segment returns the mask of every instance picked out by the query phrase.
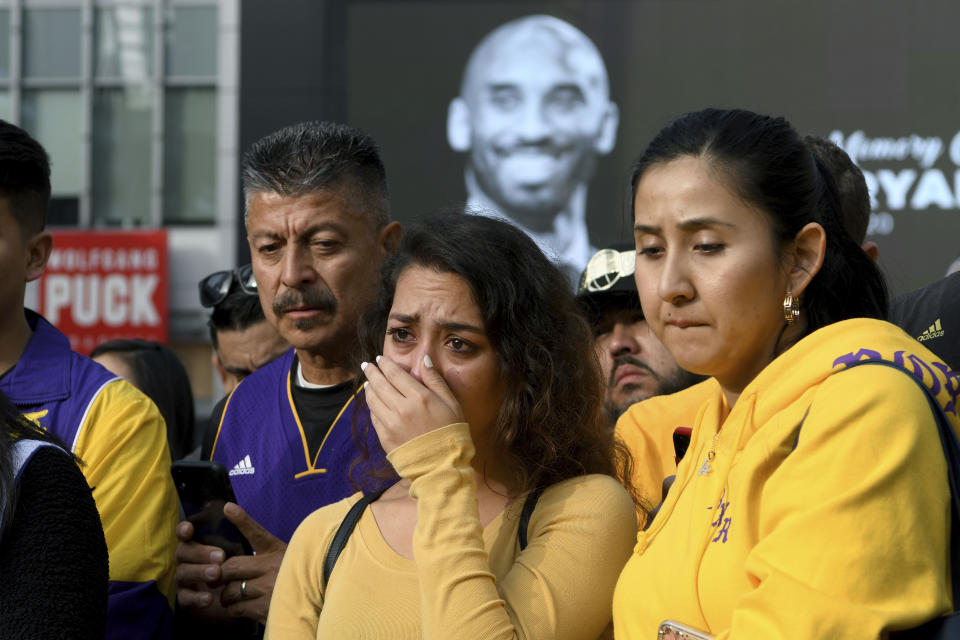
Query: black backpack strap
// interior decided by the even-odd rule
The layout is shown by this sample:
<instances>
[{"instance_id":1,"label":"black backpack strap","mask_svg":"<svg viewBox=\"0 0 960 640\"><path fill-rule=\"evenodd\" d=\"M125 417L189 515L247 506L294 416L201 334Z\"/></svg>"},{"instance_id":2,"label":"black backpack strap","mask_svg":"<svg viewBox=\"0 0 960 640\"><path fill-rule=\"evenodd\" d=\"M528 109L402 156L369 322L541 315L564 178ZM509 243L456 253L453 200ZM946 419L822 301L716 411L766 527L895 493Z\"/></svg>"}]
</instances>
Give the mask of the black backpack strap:
<instances>
[{"instance_id":1,"label":"black backpack strap","mask_svg":"<svg viewBox=\"0 0 960 640\"><path fill-rule=\"evenodd\" d=\"M924 393L929 403L936 421L942 446L946 460L949 486L951 491L951 522L950 555L954 608L960 607L960 443L947 418L944 411L929 388L919 379L907 370L891 362L880 360L861 360L847 365L846 369L856 366L868 364L884 365L905 373Z\"/></svg>"},{"instance_id":2,"label":"black backpack strap","mask_svg":"<svg viewBox=\"0 0 960 640\"><path fill-rule=\"evenodd\" d=\"M539 498L545 489L545 487L536 487L526 497L521 513L517 532L520 551L523 551L527 546L528 542L527 533L530 519L534 511Z\"/></svg>"},{"instance_id":3,"label":"black backpack strap","mask_svg":"<svg viewBox=\"0 0 960 640\"><path fill-rule=\"evenodd\" d=\"M324 559L323 570L323 584L328 585L330 575L337 561L356 525L367 506L378 499L387 489L363 495L349 510L335 533Z\"/></svg>"},{"instance_id":4,"label":"black backpack strap","mask_svg":"<svg viewBox=\"0 0 960 640\"><path fill-rule=\"evenodd\" d=\"M384 493L385 489L378 492L366 494L350 508L337 530L332 540L324 559L323 572L324 585L328 584L331 573L340 555L355 527L367 506L379 498ZM538 487L529 493L526 498L521 513L518 528L518 540L521 552L527 545L527 530L530 519L540 496L544 492L544 487Z\"/></svg>"}]
</instances>

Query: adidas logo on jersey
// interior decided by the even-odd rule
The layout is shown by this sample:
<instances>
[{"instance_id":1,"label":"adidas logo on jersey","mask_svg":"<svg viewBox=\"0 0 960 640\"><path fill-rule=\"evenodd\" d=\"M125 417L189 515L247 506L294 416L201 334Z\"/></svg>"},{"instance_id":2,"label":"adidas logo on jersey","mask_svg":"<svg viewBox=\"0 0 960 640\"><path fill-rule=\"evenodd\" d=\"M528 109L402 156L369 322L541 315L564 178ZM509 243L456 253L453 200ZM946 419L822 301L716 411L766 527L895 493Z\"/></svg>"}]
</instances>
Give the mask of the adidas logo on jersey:
<instances>
[{"instance_id":1,"label":"adidas logo on jersey","mask_svg":"<svg viewBox=\"0 0 960 640\"><path fill-rule=\"evenodd\" d=\"M932 325L919 336L918 335L917 340L922 342L931 339L942 337L944 334L941 324L941 319L939 318Z\"/></svg>"},{"instance_id":2,"label":"adidas logo on jersey","mask_svg":"<svg viewBox=\"0 0 960 640\"><path fill-rule=\"evenodd\" d=\"M235 465L228 473L229 476L246 475L253 475L255 472L255 468L252 464L249 454L248 454Z\"/></svg>"}]
</instances>

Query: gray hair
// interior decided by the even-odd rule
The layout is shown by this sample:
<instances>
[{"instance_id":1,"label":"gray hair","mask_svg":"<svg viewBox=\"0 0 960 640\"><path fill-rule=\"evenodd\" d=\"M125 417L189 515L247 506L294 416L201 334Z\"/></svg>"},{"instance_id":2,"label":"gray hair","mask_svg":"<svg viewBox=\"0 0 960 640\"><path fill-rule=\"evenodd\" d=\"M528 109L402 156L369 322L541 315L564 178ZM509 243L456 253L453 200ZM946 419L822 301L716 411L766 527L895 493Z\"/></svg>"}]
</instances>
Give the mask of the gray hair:
<instances>
[{"instance_id":1,"label":"gray hair","mask_svg":"<svg viewBox=\"0 0 960 640\"><path fill-rule=\"evenodd\" d=\"M343 189L341 195L360 213L367 214L378 229L389 223L389 202L385 170L375 141L360 130L343 124L331 122L309 121L285 127L258 140L243 156L242 178L245 200L245 223L251 198L257 193L275 193L284 197L294 197L319 191Z\"/></svg>"}]
</instances>

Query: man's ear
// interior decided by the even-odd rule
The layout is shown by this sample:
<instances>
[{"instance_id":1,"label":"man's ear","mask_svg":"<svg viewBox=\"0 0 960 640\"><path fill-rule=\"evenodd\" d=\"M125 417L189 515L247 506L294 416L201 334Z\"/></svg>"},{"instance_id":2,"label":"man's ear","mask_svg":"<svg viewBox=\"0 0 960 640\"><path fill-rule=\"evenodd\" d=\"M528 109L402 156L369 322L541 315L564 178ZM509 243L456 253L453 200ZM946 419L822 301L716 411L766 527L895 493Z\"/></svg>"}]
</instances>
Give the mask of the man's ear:
<instances>
[{"instance_id":1,"label":"man's ear","mask_svg":"<svg viewBox=\"0 0 960 640\"><path fill-rule=\"evenodd\" d=\"M211 355L211 362L217 372L226 393L230 393L227 389L229 378L229 374L223 366L219 358L217 351L214 349Z\"/></svg>"},{"instance_id":2,"label":"man's ear","mask_svg":"<svg viewBox=\"0 0 960 640\"><path fill-rule=\"evenodd\" d=\"M619 110L616 104L609 101L601 120L599 134L594 144L594 148L597 153L604 155L610 153L613 149L615 145L619 122Z\"/></svg>"},{"instance_id":3,"label":"man's ear","mask_svg":"<svg viewBox=\"0 0 960 640\"><path fill-rule=\"evenodd\" d=\"M470 149L472 133L470 110L462 96L452 99L448 109L447 130L448 143L453 150L459 152L465 152Z\"/></svg>"},{"instance_id":4,"label":"man's ear","mask_svg":"<svg viewBox=\"0 0 960 640\"><path fill-rule=\"evenodd\" d=\"M378 237L378 242L385 252L389 255L395 252L399 246L402 235L402 228L399 222L393 220L380 230Z\"/></svg>"},{"instance_id":5,"label":"man's ear","mask_svg":"<svg viewBox=\"0 0 960 640\"><path fill-rule=\"evenodd\" d=\"M789 249L788 262L789 270L788 275L792 294L796 297L800 296L821 268L824 260L826 247L826 232L819 223L811 222L804 226L798 233Z\"/></svg>"},{"instance_id":6,"label":"man's ear","mask_svg":"<svg viewBox=\"0 0 960 640\"><path fill-rule=\"evenodd\" d=\"M53 244L52 234L48 231L42 231L29 238L26 242L26 250L25 254L27 259L26 272L26 278L27 282L35 280L41 276L44 270L51 253Z\"/></svg>"}]
</instances>

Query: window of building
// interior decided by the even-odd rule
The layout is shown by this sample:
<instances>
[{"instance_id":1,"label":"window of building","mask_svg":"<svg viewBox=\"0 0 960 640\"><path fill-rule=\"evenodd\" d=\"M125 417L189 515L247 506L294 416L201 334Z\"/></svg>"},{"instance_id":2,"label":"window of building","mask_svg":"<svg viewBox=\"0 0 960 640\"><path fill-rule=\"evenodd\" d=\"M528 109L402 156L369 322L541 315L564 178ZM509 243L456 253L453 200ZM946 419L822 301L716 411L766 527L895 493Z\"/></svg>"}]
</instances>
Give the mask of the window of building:
<instances>
[{"instance_id":1,"label":"window of building","mask_svg":"<svg viewBox=\"0 0 960 640\"><path fill-rule=\"evenodd\" d=\"M25 8L23 12L23 75L25 79L60 79L77 81L80 77L82 52L81 45L81 12L79 8Z\"/></svg>"},{"instance_id":2,"label":"window of building","mask_svg":"<svg viewBox=\"0 0 960 640\"><path fill-rule=\"evenodd\" d=\"M6 44L10 41L5 37L0 42L0 83L9 79L10 55L10 46ZM0 7L0 34L7 36L10 32L10 14L9 10Z\"/></svg>"},{"instance_id":3,"label":"window of building","mask_svg":"<svg viewBox=\"0 0 960 640\"><path fill-rule=\"evenodd\" d=\"M155 227L170 224L214 224L216 217L218 59L218 2L199 0L0 0L0 117L24 127L45 146L52 159L51 225L107 227Z\"/></svg>"}]
</instances>

